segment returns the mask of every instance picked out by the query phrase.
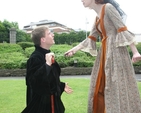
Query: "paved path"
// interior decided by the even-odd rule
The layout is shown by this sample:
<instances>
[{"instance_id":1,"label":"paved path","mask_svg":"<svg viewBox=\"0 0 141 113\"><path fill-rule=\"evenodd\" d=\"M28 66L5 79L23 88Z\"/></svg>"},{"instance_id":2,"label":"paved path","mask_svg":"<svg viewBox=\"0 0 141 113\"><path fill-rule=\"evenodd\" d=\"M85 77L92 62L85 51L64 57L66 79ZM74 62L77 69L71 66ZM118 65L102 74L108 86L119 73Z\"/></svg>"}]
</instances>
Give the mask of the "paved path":
<instances>
[{"instance_id":1,"label":"paved path","mask_svg":"<svg viewBox=\"0 0 141 113\"><path fill-rule=\"evenodd\" d=\"M90 79L90 75L65 75L61 76L61 78L86 78ZM0 77L0 80L12 79L10 80L14 79L12 80L17 79L24 79L26 77ZM136 74L136 78L138 82L139 80L141 83L141 74Z\"/></svg>"},{"instance_id":2,"label":"paved path","mask_svg":"<svg viewBox=\"0 0 141 113\"><path fill-rule=\"evenodd\" d=\"M139 80L141 83L141 74L136 74L136 78L138 82Z\"/></svg>"},{"instance_id":3,"label":"paved path","mask_svg":"<svg viewBox=\"0 0 141 113\"><path fill-rule=\"evenodd\" d=\"M75 75L69 76L71 75L67 76L68 75L64 76L60 76L63 78L86 78L90 79L90 75ZM136 80L140 82L141 82L141 74L136 74Z\"/></svg>"}]
</instances>

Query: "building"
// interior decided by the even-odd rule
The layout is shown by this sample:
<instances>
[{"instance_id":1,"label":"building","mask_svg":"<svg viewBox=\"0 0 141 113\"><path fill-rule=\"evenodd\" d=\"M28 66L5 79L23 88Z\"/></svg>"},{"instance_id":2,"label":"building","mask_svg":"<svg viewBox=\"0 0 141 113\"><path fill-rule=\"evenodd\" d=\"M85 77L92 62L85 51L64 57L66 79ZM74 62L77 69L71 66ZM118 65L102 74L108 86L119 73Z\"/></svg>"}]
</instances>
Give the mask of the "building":
<instances>
[{"instance_id":1,"label":"building","mask_svg":"<svg viewBox=\"0 0 141 113\"><path fill-rule=\"evenodd\" d=\"M28 25L24 26L23 30L27 33L30 34L31 34L32 30L37 27L40 26L46 26L55 33L61 34L62 33L68 33L74 29L69 28L66 26L57 22L50 20L42 20L38 22L32 22Z\"/></svg>"}]
</instances>

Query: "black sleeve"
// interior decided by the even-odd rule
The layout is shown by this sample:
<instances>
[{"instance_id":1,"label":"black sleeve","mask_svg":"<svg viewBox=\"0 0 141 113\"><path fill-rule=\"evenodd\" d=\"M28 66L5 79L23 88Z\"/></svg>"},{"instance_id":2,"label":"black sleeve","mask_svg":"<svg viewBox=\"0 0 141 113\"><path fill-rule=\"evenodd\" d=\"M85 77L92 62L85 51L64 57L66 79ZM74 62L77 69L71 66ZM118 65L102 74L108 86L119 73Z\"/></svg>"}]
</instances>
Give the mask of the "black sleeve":
<instances>
[{"instance_id":1,"label":"black sleeve","mask_svg":"<svg viewBox=\"0 0 141 113\"><path fill-rule=\"evenodd\" d=\"M65 84L64 82L60 82L60 84L61 94L64 92Z\"/></svg>"}]
</instances>

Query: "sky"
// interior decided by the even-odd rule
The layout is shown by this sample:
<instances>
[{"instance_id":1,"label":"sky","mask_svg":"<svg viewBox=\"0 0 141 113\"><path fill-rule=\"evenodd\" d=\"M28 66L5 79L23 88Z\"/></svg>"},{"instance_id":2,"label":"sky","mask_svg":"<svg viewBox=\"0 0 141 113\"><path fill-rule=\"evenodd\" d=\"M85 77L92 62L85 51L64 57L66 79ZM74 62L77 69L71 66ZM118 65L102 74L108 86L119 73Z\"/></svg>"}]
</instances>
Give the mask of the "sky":
<instances>
[{"instance_id":1,"label":"sky","mask_svg":"<svg viewBox=\"0 0 141 113\"><path fill-rule=\"evenodd\" d=\"M22 29L23 29L24 26L28 25L32 22L38 22L42 20L52 20L67 26L73 29L80 29L90 31L94 22L94 21L96 14L94 11L84 7L81 1L82 0L1 0L0 13L0 20L2 21L5 19L10 22L16 22L19 24L19 28ZM127 0L116 0L120 5L120 6L124 11L127 15L126 25L129 31L133 32L134 33L141 34L141 16L139 12L140 10L141 12L141 0L133 0L135 1Z\"/></svg>"}]
</instances>

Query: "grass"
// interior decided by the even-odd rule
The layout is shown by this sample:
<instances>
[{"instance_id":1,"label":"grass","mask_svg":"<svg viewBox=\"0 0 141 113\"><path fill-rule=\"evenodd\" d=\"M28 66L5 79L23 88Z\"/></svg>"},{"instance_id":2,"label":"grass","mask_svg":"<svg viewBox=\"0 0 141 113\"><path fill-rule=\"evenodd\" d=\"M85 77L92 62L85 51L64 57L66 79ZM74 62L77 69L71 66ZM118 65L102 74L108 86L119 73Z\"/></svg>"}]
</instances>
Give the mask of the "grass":
<instances>
[{"instance_id":1,"label":"grass","mask_svg":"<svg viewBox=\"0 0 141 113\"><path fill-rule=\"evenodd\" d=\"M24 109L25 105L25 98L26 90L25 81L22 79L12 79L8 80L0 80L0 113L19 113ZM66 109L66 113L86 113L87 107L88 90L89 86L89 79L81 78L82 79L76 78L62 78L61 80L65 82L68 82L71 87L72 87L74 91L73 94L67 95L69 94L63 93L62 98L62 100L64 104ZM141 82L138 82L138 86L140 93L140 97L141 95Z\"/></svg>"}]
</instances>

